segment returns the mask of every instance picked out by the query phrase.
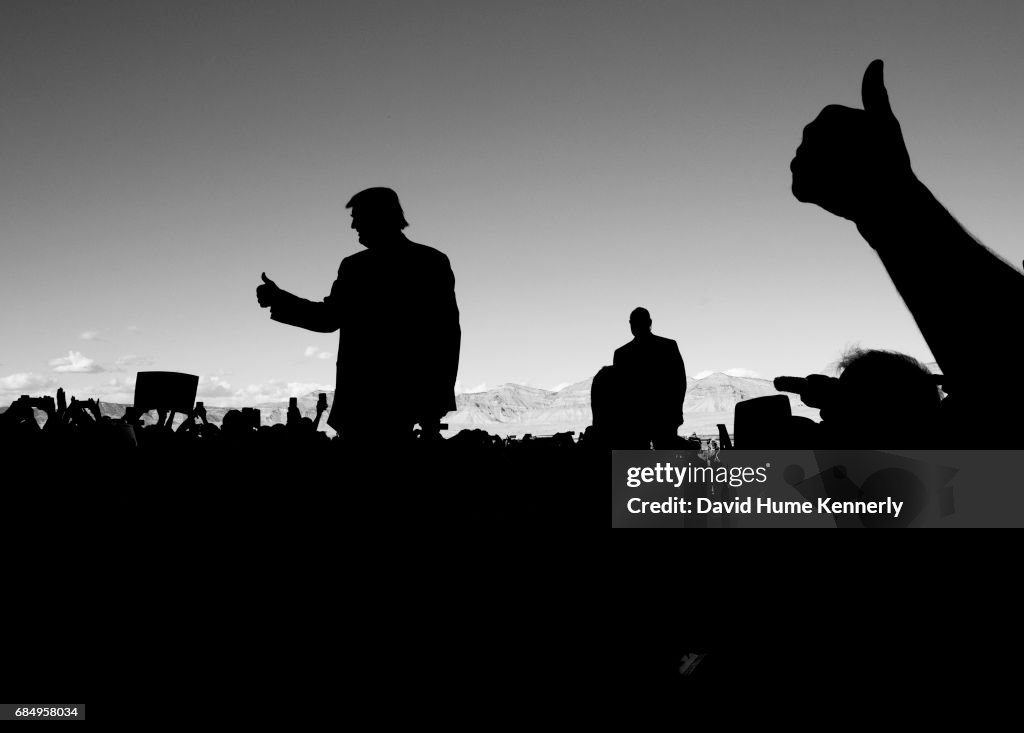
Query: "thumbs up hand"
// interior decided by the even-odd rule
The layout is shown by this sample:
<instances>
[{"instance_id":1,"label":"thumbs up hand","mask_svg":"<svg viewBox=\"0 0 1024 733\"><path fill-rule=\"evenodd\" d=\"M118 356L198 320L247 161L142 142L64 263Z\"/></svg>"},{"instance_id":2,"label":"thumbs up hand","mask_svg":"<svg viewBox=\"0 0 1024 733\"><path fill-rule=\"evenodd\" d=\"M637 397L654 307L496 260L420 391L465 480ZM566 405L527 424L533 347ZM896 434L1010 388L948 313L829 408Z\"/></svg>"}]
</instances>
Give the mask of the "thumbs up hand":
<instances>
[{"instance_id":1,"label":"thumbs up hand","mask_svg":"<svg viewBox=\"0 0 1024 733\"><path fill-rule=\"evenodd\" d=\"M892 111L883 79L883 62L875 59L866 69L862 83L863 110L830 104L804 129L802 141L791 164L793 194L799 201L817 204L831 213L861 224L873 218L884 217L898 202L902 194L916 183L899 123Z\"/></svg>"},{"instance_id":2,"label":"thumbs up hand","mask_svg":"<svg viewBox=\"0 0 1024 733\"><path fill-rule=\"evenodd\" d=\"M265 308L273 305L280 291L278 287L272 280L268 279L264 271L262 278L263 283L257 287L256 293L260 307Z\"/></svg>"},{"instance_id":3,"label":"thumbs up hand","mask_svg":"<svg viewBox=\"0 0 1024 733\"><path fill-rule=\"evenodd\" d=\"M880 157L886 161L893 173L913 176L910 165L910 160L900 125L893 112L883 78L883 61L877 58L868 65L862 80L862 103L878 144Z\"/></svg>"}]
</instances>

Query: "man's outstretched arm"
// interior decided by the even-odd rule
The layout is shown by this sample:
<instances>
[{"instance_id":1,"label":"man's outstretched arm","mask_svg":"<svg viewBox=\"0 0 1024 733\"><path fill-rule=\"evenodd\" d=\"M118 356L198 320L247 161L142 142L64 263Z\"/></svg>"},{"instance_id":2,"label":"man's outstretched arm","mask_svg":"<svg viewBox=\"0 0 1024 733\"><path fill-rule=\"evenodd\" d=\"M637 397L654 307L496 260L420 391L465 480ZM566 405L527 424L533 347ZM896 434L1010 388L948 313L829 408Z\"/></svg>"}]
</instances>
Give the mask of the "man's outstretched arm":
<instances>
[{"instance_id":1,"label":"man's outstretched arm","mask_svg":"<svg viewBox=\"0 0 1024 733\"><path fill-rule=\"evenodd\" d=\"M263 284L257 288L257 295L260 307L270 307L272 320L318 332L328 333L337 330L340 326L339 304L340 300L340 270L339 277L333 284L330 295L320 302L306 300L281 289L263 273Z\"/></svg>"},{"instance_id":2,"label":"man's outstretched arm","mask_svg":"<svg viewBox=\"0 0 1024 733\"><path fill-rule=\"evenodd\" d=\"M851 220L876 251L945 374L955 382L970 383L973 364L1010 363L1018 345L1007 329L1024 311L1024 276L973 238L935 198L913 172L898 120L892 110L884 84L882 61L876 60L867 67L862 86L863 111L830 104L805 128L803 140L792 163L793 193L801 201L814 203L836 215Z\"/></svg>"}]
</instances>

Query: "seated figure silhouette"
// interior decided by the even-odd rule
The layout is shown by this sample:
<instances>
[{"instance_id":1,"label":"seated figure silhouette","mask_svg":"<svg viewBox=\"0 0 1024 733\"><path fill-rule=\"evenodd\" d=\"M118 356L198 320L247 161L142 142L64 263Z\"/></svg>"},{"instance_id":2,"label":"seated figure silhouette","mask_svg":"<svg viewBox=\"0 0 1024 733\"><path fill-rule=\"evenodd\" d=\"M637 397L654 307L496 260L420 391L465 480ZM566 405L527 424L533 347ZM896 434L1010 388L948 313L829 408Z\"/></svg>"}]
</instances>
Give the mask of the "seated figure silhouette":
<instances>
[{"instance_id":1,"label":"seated figure silhouette","mask_svg":"<svg viewBox=\"0 0 1024 733\"><path fill-rule=\"evenodd\" d=\"M634 336L633 340L615 350L613 364L617 382L624 394L628 395L621 407L622 432L628 435L629 445L617 445L616 448L649 448L652 442L656 449L669 449L676 446L678 429L683 422L682 406L686 390L686 379L684 363L676 341L652 334L652 319L646 308L638 307L630 315L630 329Z\"/></svg>"},{"instance_id":2,"label":"seated figure silhouette","mask_svg":"<svg viewBox=\"0 0 1024 733\"><path fill-rule=\"evenodd\" d=\"M985 370L1016 362L1019 339L1010 332L1024 313L1024 275L973 238L914 174L899 122L894 114L883 79L883 62L875 59L866 69L862 83L863 110L829 104L806 128L792 163L792 192L799 201L815 204L835 215L850 220L876 252L919 327L944 376L949 405L943 404L943 415L950 427L968 424L986 428L986 445L996 442L998 447L1019 447L1024 441L1024 396L1018 392L993 400Z\"/></svg>"},{"instance_id":3,"label":"seated figure silhouette","mask_svg":"<svg viewBox=\"0 0 1024 733\"><path fill-rule=\"evenodd\" d=\"M414 425L419 424L425 436L437 436L441 417L455 408L454 385L458 366L461 335L452 268L446 255L433 248L410 241L402 231L408 226L396 192L387 188L370 188L357 193L347 204L352 216L352 226L365 250L343 259L329 295L321 302L308 301L279 288L265 276L256 293L261 307L270 307L272 320L322 333L340 330L335 397L327 422L346 440L367 440L383 445L411 438Z\"/></svg>"}]
</instances>

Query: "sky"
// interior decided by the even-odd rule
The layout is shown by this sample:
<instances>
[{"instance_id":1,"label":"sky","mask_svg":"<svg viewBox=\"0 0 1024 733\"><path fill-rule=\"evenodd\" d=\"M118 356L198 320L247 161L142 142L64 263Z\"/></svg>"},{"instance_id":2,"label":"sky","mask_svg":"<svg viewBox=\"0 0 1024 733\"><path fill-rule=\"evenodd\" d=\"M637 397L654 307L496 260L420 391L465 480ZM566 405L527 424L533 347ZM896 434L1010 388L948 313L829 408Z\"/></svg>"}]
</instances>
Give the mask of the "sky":
<instances>
[{"instance_id":1,"label":"sky","mask_svg":"<svg viewBox=\"0 0 1024 733\"><path fill-rule=\"evenodd\" d=\"M1017 2L322 2L73 2L5 0L0 28L0 403L63 386L74 395L130 402L135 371L154 368L201 375L199 398L210 404L239 405L278 400L333 385L338 334L318 334L271 322L254 297L263 270L284 289L314 300L327 296L341 259L360 250L343 204L360 189L384 184L398 191L410 223L408 237L446 252L453 265L463 333L458 389L472 392L509 382L552 388L592 377L630 337L627 315L637 306L649 308L656 333L677 340L690 376L729 369L767 377L820 371L851 345L894 349L931 362L926 345L875 255L850 223L792 198L788 166L804 128L827 103L860 106L860 77L872 58L885 59L886 83L917 173L975 236L1019 268L1024 209L1024 4Z\"/></svg>"}]
</instances>

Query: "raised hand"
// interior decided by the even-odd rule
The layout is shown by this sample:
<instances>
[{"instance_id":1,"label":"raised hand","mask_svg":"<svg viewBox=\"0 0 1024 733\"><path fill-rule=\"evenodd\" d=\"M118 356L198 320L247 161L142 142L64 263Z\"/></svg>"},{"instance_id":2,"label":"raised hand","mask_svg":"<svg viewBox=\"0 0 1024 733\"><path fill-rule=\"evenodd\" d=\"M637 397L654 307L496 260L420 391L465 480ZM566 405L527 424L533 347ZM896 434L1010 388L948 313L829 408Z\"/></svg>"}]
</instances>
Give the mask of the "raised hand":
<instances>
[{"instance_id":1,"label":"raised hand","mask_svg":"<svg viewBox=\"0 0 1024 733\"><path fill-rule=\"evenodd\" d=\"M48 419L54 417L56 410L56 405L53 396L45 396L39 399L39 406L47 415Z\"/></svg>"},{"instance_id":2,"label":"raised hand","mask_svg":"<svg viewBox=\"0 0 1024 733\"><path fill-rule=\"evenodd\" d=\"M901 195L916 183L899 123L893 113L883 79L883 61L875 60L866 68L862 83L863 110L830 104L804 129L802 141L791 164L793 195L802 202L813 203L838 216L860 223L887 216L892 207L898 207Z\"/></svg>"},{"instance_id":3,"label":"raised hand","mask_svg":"<svg viewBox=\"0 0 1024 733\"><path fill-rule=\"evenodd\" d=\"M280 292L280 288L271 280L266 275L264 271L261 276L264 283L257 287L257 296L260 307L264 308L272 306Z\"/></svg>"},{"instance_id":4,"label":"raised hand","mask_svg":"<svg viewBox=\"0 0 1024 733\"><path fill-rule=\"evenodd\" d=\"M102 417L101 411L98 402L95 398L91 398L84 402L85 407L94 417L96 421L100 421Z\"/></svg>"}]
</instances>

